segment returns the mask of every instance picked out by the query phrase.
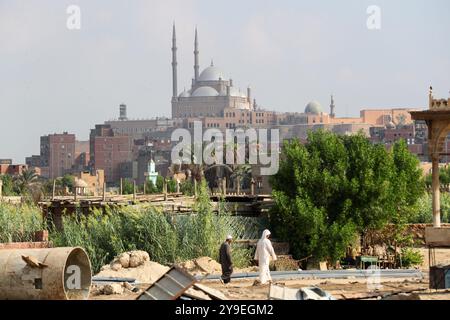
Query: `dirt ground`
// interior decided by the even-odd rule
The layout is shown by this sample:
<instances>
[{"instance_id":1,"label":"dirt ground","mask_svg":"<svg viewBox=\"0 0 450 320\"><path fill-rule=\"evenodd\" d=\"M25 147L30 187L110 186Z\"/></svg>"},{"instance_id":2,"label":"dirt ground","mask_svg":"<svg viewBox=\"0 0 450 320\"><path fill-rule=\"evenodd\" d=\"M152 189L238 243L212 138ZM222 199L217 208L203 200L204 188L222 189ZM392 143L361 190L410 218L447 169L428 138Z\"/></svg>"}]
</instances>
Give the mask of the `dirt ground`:
<instances>
[{"instance_id":1,"label":"dirt ground","mask_svg":"<svg viewBox=\"0 0 450 320\"><path fill-rule=\"evenodd\" d=\"M380 287L376 290L369 290L368 285L365 279L314 279L297 280L275 281L276 284L285 286L291 288L298 288L310 286L318 286L332 295L338 300L347 299L376 299L376 296L404 292L417 292L421 300L450 300L450 290L428 290L428 279L394 279L385 280L381 282ZM242 281L234 281L226 286L217 281L206 281L202 283L221 292L230 300L268 300L269 286L253 286L253 280L244 280ZM121 295L102 295L90 297L93 300L135 300L139 295L139 293L129 293Z\"/></svg>"},{"instance_id":2,"label":"dirt ground","mask_svg":"<svg viewBox=\"0 0 450 320\"><path fill-rule=\"evenodd\" d=\"M377 296L403 292L417 292L421 300L450 300L450 290L430 290L428 278L428 248L419 248L424 258L424 262L420 268L423 273L424 278L411 278L407 279L403 278L381 278L380 287L373 289L366 279L310 279L288 280L277 280L275 284L281 285L291 288L298 288L310 286L318 286L332 295L337 299L377 299ZM203 281L202 283L210 287L221 291L229 300L268 300L269 286L253 286L254 279L249 280L232 280L231 284L225 285L221 284L218 280ZM140 294L129 292L121 295L103 295L91 296L91 300L135 300ZM450 264L450 249L436 249L436 263ZM142 289L149 285L142 285Z\"/></svg>"}]
</instances>

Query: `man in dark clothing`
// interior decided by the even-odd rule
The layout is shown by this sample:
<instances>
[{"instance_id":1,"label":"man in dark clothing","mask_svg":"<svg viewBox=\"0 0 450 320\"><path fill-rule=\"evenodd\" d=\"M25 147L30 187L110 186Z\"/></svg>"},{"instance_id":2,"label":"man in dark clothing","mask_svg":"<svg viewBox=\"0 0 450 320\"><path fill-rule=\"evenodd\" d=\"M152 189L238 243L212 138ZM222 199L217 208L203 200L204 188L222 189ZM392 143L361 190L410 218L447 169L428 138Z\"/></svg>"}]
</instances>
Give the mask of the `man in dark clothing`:
<instances>
[{"instance_id":1,"label":"man in dark clothing","mask_svg":"<svg viewBox=\"0 0 450 320\"><path fill-rule=\"evenodd\" d=\"M219 253L219 264L220 262L222 268L222 272L221 281L225 284L229 283L231 280L231 275L233 272L233 266L231 258L231 248L232 236L228 235L225 242L221 245Z\"/></svg>"}]
</instances>

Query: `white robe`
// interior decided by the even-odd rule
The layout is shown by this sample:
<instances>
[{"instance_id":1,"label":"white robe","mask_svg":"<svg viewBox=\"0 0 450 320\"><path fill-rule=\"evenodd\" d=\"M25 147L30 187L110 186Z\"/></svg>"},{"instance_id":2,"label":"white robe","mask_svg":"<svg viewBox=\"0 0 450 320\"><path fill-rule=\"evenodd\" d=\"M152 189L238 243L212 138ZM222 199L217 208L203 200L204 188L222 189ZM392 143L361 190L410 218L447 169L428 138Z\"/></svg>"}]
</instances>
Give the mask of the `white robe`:
<instances>
[{"instance_id":1,"label":"white robe","mask_svg":"<svg viewBox=\"0 0 450 320\"><path fill-rule=\"evenodd\" d=\"M270 258L271 256L275 260L277 260L273 247L270 240L266 237L271 233L267 230L264 230L262 238L258 241L254 259L258 260L259 266L259 279L261 284L265 284L269 281L272 281L269 268Z\"/></svg>"}]
</instances>

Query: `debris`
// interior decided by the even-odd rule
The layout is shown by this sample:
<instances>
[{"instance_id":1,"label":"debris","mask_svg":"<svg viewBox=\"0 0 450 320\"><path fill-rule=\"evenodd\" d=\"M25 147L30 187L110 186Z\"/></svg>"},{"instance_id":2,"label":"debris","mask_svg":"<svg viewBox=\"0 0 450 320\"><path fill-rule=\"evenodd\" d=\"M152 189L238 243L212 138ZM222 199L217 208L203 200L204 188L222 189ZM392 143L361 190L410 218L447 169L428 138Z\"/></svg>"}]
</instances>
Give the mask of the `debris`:
<instances>
[{"instance_id":1,"label":"debris","mask_svg":"<svg viewBox=\"0 0 450 320\"><path fill-rule=\"evenodd\" d=\"M125 252L121 254L117 257L118 262L120 263L123 268L127 268L130 267L130 254L126 252Z\"/></svg>"},{"instance_id":2,"label":"debris","mask_svg":"<svg viewBox=\"0 0 450 320\"><path fill-rule=\"evenodd\" d=\"M169 267L160 264L149 260L149 254L143 251L132 251L123 253L118 256L108 265L103 266L98 274L93 279L112 278L121 278L134 279L138 282L141 283L151 284L162 276L165 272L169 271Z\"/></svg>"},{"instance_id":3,"label":"debris","mask_svg":"<svg viewBox=\"0 0 450 320\"><path fill-rule=\"evenodd\" d=\"M114 284L109 284L105 285L101 291L102 293L106 295L123 294L124 289L122 285L117 283L112 283Z\"/></svg>"},{"instance_id":4,"label":"debris","mask_svg":"<svg viewBox=\"0 0 450 320\"><path fill-rule=\"evenodd\" d=\"M269 291L269 300L337 300L327 292L318 287L305 287L300 289L296 289L274 285L271 285Z\"/></svg>"},{"instance_id":5,"label":"debris","mask_svg":"<svg viewBox=\"0 0 450 320\"><path fill-rule=\"evenodd\" d=\"M28 265L33 268L41 268L48 267L48 265L44 264L40 262L39 262L37 258L32 256L26 256L22 255L21 257L25 262Z\"/></svg>"},{"instance_id":6,"label":"debris","mask_svg":"<svg viewBox=\"0 0 450 320\"><path fill-rule=\"evenodd\" d=\"M183 270L177 266L173 266L165 273L155 282L146 289L136 300L175 300L183 295L196 281L195 277L187 273Z\"/></svg>"},{"instance_id":7,"label":"debris","mask_svg":"<svg viewBox=\"0 0 450 320\"><path fill-rule=\"evenodd\" d=\"M146 261L150 261L150 258L148 253L144 251L131 251L129 254L129 267L134 268L139 266L145 263Z\"/></svg>"},{"instance_id":8,"label":"debris","mask_svg":"<svg viewBox=\"0 0 450 320\"><path fill-rule=\"evenodd\" d=\"M226 296L221 292L217 290L206 286L202 284L196 283L195 285L194 283L194 288L198 289L209 295L213 300L228 300Z\"/></svg>"},{"instance_id":9,"label":"debris","mask_svg":"<svg viewBox=\"0 0 450 320\"><path fill-rule=\"evenodd\" d=\"M197 290L193 288L189 288L183 295L184 296L191 298L195 300L212 300L211 297L202 291L201 290Z\"/></svg>"},{"instance_id":10,"label":"debris","mask_svg":"<svg viewBox=\"0 0 450 320\"><path fill-rule=\"evenodd\" d=\"M419 295L416 293L400 293L398 294L390 295L383 298L381 299L384 300L421 300Z\"/></svg>"}]
</instances>

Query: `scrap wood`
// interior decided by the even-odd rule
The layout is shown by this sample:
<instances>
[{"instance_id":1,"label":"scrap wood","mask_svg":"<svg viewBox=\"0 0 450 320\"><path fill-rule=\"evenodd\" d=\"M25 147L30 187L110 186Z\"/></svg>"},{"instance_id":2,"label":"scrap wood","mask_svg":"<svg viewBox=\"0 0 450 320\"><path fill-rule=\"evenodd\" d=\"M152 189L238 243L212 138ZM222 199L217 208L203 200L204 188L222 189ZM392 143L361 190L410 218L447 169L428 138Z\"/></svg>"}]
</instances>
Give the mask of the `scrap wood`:
<instances>
[{"instance_id":1,"label":"scrap wood","mask_svg":"<svg viewBox=\"0 0 450 320\"><path fill-rule=\"evenodd\" d=\"M347 294L345 293L339 294L345 298L343 299L354 299L358 300L361 299L365 299L381 297L394 295L402 293L410 293L418 291L424 291L429 290L426 288L415 288L406 290L388 291L382 291L370 293L365 293Z\"/></svg>"},{"instance_id":2,"label":"scrap wood","mask_svg":"<svg viewBox=\"0 0 450 320\"><path fill-rule=\"evenodd\" d=\"M202 291L207 294L215 300L228 300L228 298L221 292L215 289L211 288L199 283L195 283L197 284L194 284L194 288L198 289Z\"/></svg>"},{"instance_id":3,"label":"scrap wood","mask_svg":"<svg viewBox=\"0 0 450 320\"><path fill-rule=\"evenodd\" d=\"M201 290L198 290L192 287L185 291L183 295L184 296L198 300L212 300L212 298Z\"/></svg>"},{"instance_id":4,"label":"scrap wood","mask_svg":"<svg viewBox=\"0 0 450 320\"><path fill-rule=\"evenodd\" d=\"M39 262L37 258L32 256L26 256L22 255L22 260L29 266L33 268L44 268L49 266L43 263Z\"/></svg>"}]
</instances>

